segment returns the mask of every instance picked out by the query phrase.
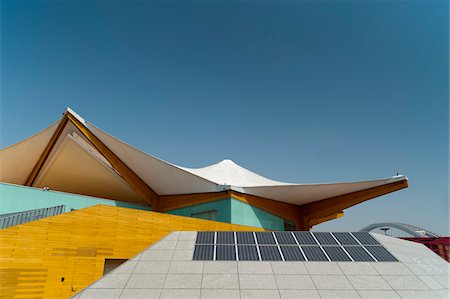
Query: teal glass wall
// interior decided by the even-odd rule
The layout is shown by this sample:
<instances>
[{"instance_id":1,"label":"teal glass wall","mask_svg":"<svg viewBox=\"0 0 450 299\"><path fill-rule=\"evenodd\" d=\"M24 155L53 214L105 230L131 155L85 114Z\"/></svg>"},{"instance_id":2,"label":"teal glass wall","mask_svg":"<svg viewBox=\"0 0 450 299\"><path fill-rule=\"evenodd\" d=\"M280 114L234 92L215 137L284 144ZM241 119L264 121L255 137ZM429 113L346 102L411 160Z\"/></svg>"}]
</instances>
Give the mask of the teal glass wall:
<instances>
[{"instance_id":1,"label":"teal glass wall","mask_svg":"<svg viewBox=\"0 0 450 299\"><path fill-rule=\"evenodd\" d=\"M203 212L217 210L217 221L250 226L259 227L271 230L284 230L284 219L269 213L263 210L232 198L220 200L191 206L166 212L171 214L191 217L193 214L197 214Z\"/></svg>"},{"instance_id":2,"label":"teal glass wall","mask_svg":"<svg viewBox=\"0 0 450 299\"><path fill-rule=\"evenodd\" d=\"M36 209L46 208L61 205L65 205L65 213L73 209L79 209L99 204L147 210L151 210L149 206L137 205L123 202L92 197L68 193L53 191L49 190L45 191L42 189L2 183L0 183L0 214L14 213L19 212Z\"/></svg>"}]
</instances>

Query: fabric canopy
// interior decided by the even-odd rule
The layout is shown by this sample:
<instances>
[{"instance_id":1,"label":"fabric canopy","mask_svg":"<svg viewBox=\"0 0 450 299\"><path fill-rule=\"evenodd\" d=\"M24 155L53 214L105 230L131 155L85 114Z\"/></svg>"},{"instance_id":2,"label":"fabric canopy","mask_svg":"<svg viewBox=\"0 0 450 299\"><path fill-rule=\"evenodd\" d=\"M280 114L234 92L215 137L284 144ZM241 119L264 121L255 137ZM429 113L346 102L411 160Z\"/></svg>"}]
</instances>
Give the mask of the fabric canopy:
<instances>
[{"instance_id":1,"label":"fabric canopy","mask_svg":"<svg viewBox=\"0 0 450 299\"><path fill-rule=\"evenodd\" d=\"M132 171L144 182L159 195L175 195L223 191L230 190L298 205L381 186L395 182L408 180L405 176L396 176L368 181L337 183L313 184L297 184L281 182L266 178L244 168L229 160L224 160L216 164L200 168L191 168L183 167L167 162L145 153L121 141L96 127L68 108L66 112L75 117ZM102 184L120 184L120 198L129 195L132 202L139 202L138 196L123 185L123 180L112 177L121 175L113 169L107 170L112 167L90 143L74 126L68 126L59 137L61 141L56 142L57 147L51 150L57 152L59 170L55 167L52 171L61 171L63 165L67 165L68 161L62 161L60 157L75 158L70 163L74 164L87 173L102 173ZM0 151L0 181L17 184L24 184L55 131L58 124L57 122L34 136ZM77 149L78 156L63 155L60 151L67 151L71 148L74 153L76 148L84 148L83 152ZM52 170L51 165L53 158L47 160L45 165L46 177ZM72 193L84 186L71 188L70 181L63 183ZM86 157L92 155L91 160ZM66 145L70 141L71 146Z\"/></svg>"}]
</instances>

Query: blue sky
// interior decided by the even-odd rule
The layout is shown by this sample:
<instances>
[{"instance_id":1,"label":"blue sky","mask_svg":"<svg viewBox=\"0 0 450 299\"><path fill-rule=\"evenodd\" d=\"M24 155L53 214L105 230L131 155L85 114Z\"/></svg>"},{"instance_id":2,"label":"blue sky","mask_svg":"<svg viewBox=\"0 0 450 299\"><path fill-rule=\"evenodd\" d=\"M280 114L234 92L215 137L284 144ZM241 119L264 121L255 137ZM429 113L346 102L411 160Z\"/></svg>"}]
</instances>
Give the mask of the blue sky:
<instances>
[{"instance_id":1,"label":"blue sky","mask_svg":"<svg viewBox=\"0 0 450 299\"><path fill-rule=\"evenodd\" d=\"M34 134L58 118L68 105L86 119L115 136L153 155L183 166L199 167L228 158L258 173L277 180L305 183L363 180L391 176L399 172L410 177L410 188L368 202L347 210L345 217L317 226L321 230L357 230L373 222L392 221L416 224L441 234L448 234L449 136L448 1L124 1L1 1L1 147L7 146Z\"/></svg>"}]
</instances>

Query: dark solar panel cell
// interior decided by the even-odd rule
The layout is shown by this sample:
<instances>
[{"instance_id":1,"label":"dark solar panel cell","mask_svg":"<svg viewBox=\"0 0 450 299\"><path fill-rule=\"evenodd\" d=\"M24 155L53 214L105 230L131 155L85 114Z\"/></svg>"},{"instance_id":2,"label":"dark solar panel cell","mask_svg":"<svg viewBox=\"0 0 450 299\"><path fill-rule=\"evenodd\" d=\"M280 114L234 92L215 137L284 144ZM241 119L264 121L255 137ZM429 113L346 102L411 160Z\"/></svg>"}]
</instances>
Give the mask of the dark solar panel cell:
<instances>
[{"instance_id":1,"label":"dark solar panel cell","mask_svg":"<svg viewBox=\"0 0 450 299\"><path fill-rule=\"evenodd\" d=\"M279 244L291 244L295 245L296 243L291 233L292 232L275 232L275 235L277 240Z\"/></svg>"},{"instance_id":2,"label":"dark solar panel cell","mask_svg":"<svg viewBox=\"0 0 450 299\"><path fill-rule=\"evenodd\" d=\"M302 249L306 256L309 262L310 261L328 261L327 257L325 255L322 251L319 246L302 246Z\"/></svg>"},{"instance_id":3,"label":"dark solar panel cell","mask_svg":"<svg viewBox=\"0 0 450 299\"><path fill-rule=\"evenodd\" d=\"M214 244L214 232L198 232L197 235L196 244Z\"/></svg>"},{"instance_id":4,"label":"dark solar panel cell","mask_svg":"<svg viewBox=\"0 0 450 299\"><path fill-rule=\"evenodd\" d=\"M365 247L378 261L382 262L386 262L390 261L395 262L393 261L398 261L395 257L382 246L365 246Z\"/></svg>"},{"instance_id":5,"label":"dark solar panel cell","mask_svg":"<svg viewBox=\"0 0 450 299\"><path fill-rule=\"evenodd\" d=\"M359 245L359 243L354 239L350 233L344 232L335 232L333 234L337 240L342 244L340 245Z\"/></svg>"},{"instance_id":6,"label":"dark solar panel cell","mask_svg":"<svg viewBox=\"0 0 450 299\"><path fill-rule=\"evenodd\" d=\"M195 245L193 260L213 260L214 250L214 246L212 245Z\"/></svg>"},{"instance_id":7,"label":"dark solar panel cell","mask_svg":"<svg viewBox=\"0 0 450 299\"><path fill-rule=\"evenodd\" d=\"M235 246L233 245L217 245L216 248L216 260L231 260L235 261L236 259L236 255Z\"/></svg>"},{"instance_id":8,"label":"dark solar panel cell","mask_svg":"<svg viewBox=\"0 0 450 299\"><path fill-rule=\"evenodd\" d=\"M331 234L327 232L317 232L313 233L316 238L321 245L338 245L338 244Z\"/></svg>"},{"instance_id":9,"label":"dark solar panel cell","mask_svg":"<svg viewBox=\"0 0 450 299\"><path fill-rule=\"evenodd\" d=\"M333 261L351 261L351 260L342 248L337 246L323 246L323 248L326 253L332 262Z\"/></svg>"},{"instance_id":10,"label":"dark solar panel cell","mask_svg":"<svg viewBox=\"0 0 450 299\"><path fill-rule=\"evenodd\" d=\"M296 238L300 245L317 245L317 243L311 234L312 233L306 232L294 232L294 234Z\"/></svg>"},{"instance_id":11,"label":"dark solar panel cell","mask_svg":"<svg viewBox=\"0 0 450 299\"><path fill-rule=\"evenodd\" d=\"M278 246L259 246L259 247L261 258L264 261L280 261L283 259L282 258L278 249Z\"/></svg>"},{"instance_id":12,"label":"dark solar panel cell","mask_svg":"<svg viewBox=\"0 0 450 299\"><path fill-rule=\"evenodd\" d=\"M285 261L305 261L305 259L299 247L295 246L280 246L280 248L283 254Z\"/></svg>"},{"instance_id":13,"label":"dark solar panel cell","mask_svg":"<svg viewBox=\"0 0 450 299\"><path fill-rule=\"evenodd\" d=\"M276 244L275 240L271 232L257 232L255 233L257 240L258 244Z\"/></svg>"},{"instance_id":14,"label":"dark solar panel cell","mask_svg":"<svg viewBox=\"0 0 450 299\"><path fill-rule=\"evenodd\" d=\"M248 245L239 245L238 247L237 245L238 251L238 257L240 261L244 261L259 260L259 258L256 246Z\"/></svg>"},{"instance_id":15,"label":"dark solar panel cell","mask_svg":"<svg viewBox=\"0 0 450 299\"><path fill-rule=\"evenodd\" d=\"M366 261L373 262L374 260L366 251L362 246L343 246L353 259L355 261Z\"/></svg>"},{"instance_id":16,"label":"dark solar panel cell","mask_svg":"<svg viewBox=\"0 0 450 299\"><path fill-rule=\"evenodd\" d=\"M352 232L353 236L357 238L359 242L363 245L380 245L380 244L374 237L367 232Z\"/></svg>"},{"instance_id":17,"label":"dark solar panel cell","mask_svg":"<svg viewBox=\"0 0 450 299\"><path fill-rule=\"evenodd\" d=\"M216 240L216 244L235 244L234 237L234 233L232 232L217 232Z\"/></svg>"},{"instance_id":18,"label":"dark solar panel cell","mask_svg":"<svg viewBox=\"0 0 450 299\"><path fill-rule=\"evenodd\" d=\"M237 244L255 244L255 241L254 236L252 232L236 232Z\"/></svg>"}]
</instances>

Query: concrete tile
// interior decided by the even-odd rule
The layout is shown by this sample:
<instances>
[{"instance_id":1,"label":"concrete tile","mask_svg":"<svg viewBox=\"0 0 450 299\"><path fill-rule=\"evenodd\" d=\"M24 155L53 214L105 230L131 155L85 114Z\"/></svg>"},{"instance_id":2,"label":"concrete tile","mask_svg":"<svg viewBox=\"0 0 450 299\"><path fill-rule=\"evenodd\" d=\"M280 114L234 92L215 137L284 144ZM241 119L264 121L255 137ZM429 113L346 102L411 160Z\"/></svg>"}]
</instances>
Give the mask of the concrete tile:
<instances>
[{"instance_id":1,"label":"concrete tile","mask_svg":"<svg viewBox=\"0 0 450 299\"><path fill-rule=\"evenodd\" d=\"M120 299L157 299L159 298L161 293L161 289L124 289L120 297Z\"/></svg>"},{"instance_id":2,"label":"concrete tile","mask_svg":"<svg viewBox=\"0 0 450 299\"><path fill-rule=\"evenodd\" d=\"M420 290L412 291L408 291L402 290L404 291L397 291L401 298L408 299L438 299L439 297L437 294L432 291L418 291Z\"/></svg>"},{"instance_id":3,"label":"concrete tile","mask_svg":"<svg viewBox=\"0 0 450 299\"><path fill-rule=\"evenodd\" d=\"M240 295L241 295L241 299L273 299L280 298L280 296L278 290L241 290Z\"/></svg>"},{"instance_id":4,"label":"concrete tile","mask_svg":"<svg viewBox=\"0 0 450 299\"><path fill-rule=\"evenodd\" d=\"M177 241L170 241L162 240L158 242L151 247L152 250L159 249L175 249L176 244L177 246Z\"/></svg>"},{"instance_id":5,"label":"concrete tile","mask_svg":"<svg viewBox=\"0 0 450 299\"><path fill-rule=\"evenodd\" d=\"M427 264L409 263L405 263L405 266L412 272L417 275L433 275L444 274L443 271L438 271L441 269L432 266L431 264Z\"/></svg>"},{"instance_id":6,"label":"concrete tile","mask_svg":"<svg viewBox=\"0 0 450 299\"><path fill-rule=\"evenodd\" d=\"M272 262L271 265L272 265L273 273L276 274L308 274L306 267L304 262Z\"/></svg>"},{"instance_id":7,"label":"concrete tile","mask_svg":"<svg viewBox=\"0 0 450 299\"><path fill-rule=\"evenodd\" d=\"M322 299L343 299L343 298L347 299L360 298L359 294L354 290L320 290L318 291Z\"/></svg>"},{"instance_id":8,"label":"concrete tile","mask_svg":"<svg viewBox=\"0 0 450 299\"><path fill-rule=\"evenodd\" d=\"M80 298L83 299L118 299L122 291L122 289L86 289L82 294Z\"/></svg>"},{"instance_id":9,"label":"concrete tile","mask_svg":"<svg viewBox=\"0 0 450 299\"><path fill-rule=\"evenodd\" d=\"M170 233L166 236L162 239L165 240L178 240L180 233L181 232L171 232L173 233Z\"/></svg>"},{"instance_id":10,"label":"concrete tile","mask_svg":"<svg viewBox=\"0 0 450 299\"><path fill-rule=\"evenodd\" d=\"M401 263L397 262L380 262L376 263L371 263L371 264L379 274L384 275L413 275L413 274L406 266Z\"/></svg>"},{"instance_id":11,"label":"concrete tile","mask_svg":"<svg viewBox=\"0 0 450 299\"><path fill-rule=\"evenodd\" d=\"M347 276L348 279L356 290L392 290L392 289L386 281L381 276L365 275L359 275L355 276L351 275L353 276Z\"/></svg>"},{"instance_id":12,"label":"concrete tile","mask_svg":"<svg viewBox=\"0 0 450 299\"><path fill-rule=\"evenodd\" d=\"M433 292L440 298L443 299L450 299L450 291L448 289L444 289L442 290L438 290Z\"/></svg>"},{"instance_id":13,"label":"concrete tile","mask_svg":"<svg viewBox=\"0 0 450 299\"><path fill-rule=\"evenodd\" d=\"M243 262L238 262L238 268L239 274L273 274L271 264L270 262L257 262L251 261L247 262L241 261Z\"/></svg>"},{"instance_id":14,"label":"concrete tile","mask_svg":"<svg viewBox=\"0 0 450 299\"><path fill-rule=\"evenodd\" d=\"M309 275L275 275L275 278L279 289L315 289L315 286L312 280Z\"/></svg>"},{"instance_id":15,"label":"concrete tile","mask_svg":"<svg viewBox=\"0 0 450 299\"><path fill-rule=\"evenodd\" d=\"M175 249L180 250L194 250L195 240L179 240L175 248Z\"/></svg>"},{"instance_id":16,"label":"concrete tile","mask_svg":"<svg viewBox=\"0 0 450 299\"><path fill-rule=\"evenodd\" d=\"M134 270L133 273L159 273L164 274L162 273L167 273L169 268L170 262L168 261L139 261Z\"/></svg>"},{"instance_id":17,"label":"concrete tile","mask_svg":"<svg viewBox=\"0 0 450 299\"><path fill-rule=\"evenodd\" d=\"M180 273L178 274L186 273L201 274L203 271L203 261L172 261L170 265L169 272L170 273Z\"/></svg>"},{"instance_id":18,"label":"concrete tile","mask_svg":"<svg viewBox=\"0 0 450 299\"><path fill-rule=\"evenodd\" d=\"M137 262L138 261L136 261L129 260L122 264L112 271L112 273L117 274L121 274L132 273L135 266L136 266Z\"/></svg>"},{"instance_id":19,"label":"concrete tile","mask_svg":"<svg viewBox=\"0 0 450 299\"><path fill-rule=\"evenodd\" d=\"M378 274L374 268L372 267L370 263L360 262L338 262L338 265L344 274L349 275L378 275Z\"/></svg>"},{"instance_id":20,"label":"concrete tile","mask_svg":"<svg viewBox=\"0 0 450 299\"><path fill-rule=\"evenodd\" d=\"M440 283L433 278L433 276L417 276L430 288L428 289L435 290L439 290L444 288Z\"/></svg>"},{"instance_id":21,"label":"concrete tile","mask_svg":"<svg viewBox=\"0 0 450 299\"><path fill-rule=\"evenodd\" d=\"M450 287L450 276L448 275L432 275L433 279L437 281L441 286L447 289L449 289Z\"/></svg>"},{"instance_id":22,"label":"concrete tile","mask_svg":"<svg viewBox=\"0 0 450 299\"><path fill-rule=\"evenodd\" d=\"M253 289L257 290L272 289L277 289L277 285L275 279L273 275L269 275L245 274L241 275L240 273L239 278L240 289Z\"/></svg>"},{"instance_id":23,"label":"concrete tile","mask_svg":"<svg viewBox=\"0 0 450 299\"><path fill-rule=\"evenodd\" d=\"M428 288L422 280L415 276L403 276L397 275L399 276L384 276L384 278L394 290L428 290Z\"/></svg>"},{"instance_id":24,"label":"concrete tile","mask_svg":"<svg viewBox=\"0 0 450 299\"><path fill-rule=\"evenodd\" d=\"M111 273L103 277L92 285L91 288L96 288L119 289L124 288L131 274L127 273L128 274L119 274Z\"/></svg>"},{"instance_id":25,"label":"concrete tile","mask_svg":"<svg viewBox=\"0 0 450 299\"><path fill-rule=\"evenodd\" d=\"M322 274L326 275L331 274L329 275L337 274L341 274L343 273L336 262L306 262L305 265L307 269L309 274Z\"/></svg>"},{"instance_id":26,"label":"concrete tile","mask_svg":"<svg viewBox=\"0 0 450 299\"><path fill-rule=\"evenodd\" d=\"M317 290L279 290L282 299L300 299L298 298L305 299L320 299L320 296Z\"/></svg>"},{"instance_id":27,"label":"concrete tile","mask_svg":"<svg viewBox=\"0 0 450 299\"><path fill-rule=\"evenodd\" d=\"M205 261L204 264L204 270L203 270L205 274L209 273L210 274L237 274L238 272L237 262L229 261L223 261L225 262L217 261L209 262L211 261Z\"/></svg>"},{"instance_id":28,"label":"concrete tile","mask_svg":"<svg viewBox=\"0 0 450 299\"><path fill-rule=\"evenodd\" d=\"M133 273L130 278L126 286L126 288L152 288L159 289L163 287L166 274L137 274Z\"/></svg>"},{"instance_id":29,"label":"concrete tile","mask_svg":"<svg viewBox=\"0 0 450 299\"><path fill-rule=\"evenodd\" d=\"M197 236L197 232L195 231L190 231L192 232L186 231L182 232L181 231L178 239L179 241L188 240L193 240L195 241Z\"/></svg>"},{"instance_id":30,"label":"concrete tile","mask_svg":"<svg viewBox=\"0 0 450 299\"><path fill-rule=\"evenodd\" d=\"M142 253L140 260L171 260L174 252L174 250L159 250L155 249L155 250L150 249Z\"/></svg>"},{"instance_id":31,"label":"concrete tile","mask_svg":"<svg viewBox=\"0 0 450 299\"><path fill-rule=\"evenodd\" d=\"M200 290L192 289L164 289L161 294L161 299L182 299L180 298L187 299L196 299L200 298Z\"/></svg>"},{"instance_id":32,"label":"concrete tile","mask_svg":"<svg viewBox=\"0 0 450 299\"><path fill-rule=\"evenodd\" d=\"M173 261L189 261L193 259L193 254L194 250L175 250L172 260Z\"/></svg>"},{"instance_id":33,"label":"concrete tile","mask_svg":"<svg viewBox=\"0 0 450 299\"><path fill-rule=\"evenodd\" d=\"M240 292L237 288L237 290L220 290L202 289L201 292L201 298L204 299L240 299Z\"/></svg>"},{"instance_id":34,"label":"concrete tile","mask_svg":"<svg viewBox=\"0 0 450 299\"><path fill-rule=\"evenodd\" d=\"M396 299L401 298L395 291L391 290L358 290L359 295L364 299L381 299L379 298L386 299Z\"/></svg>"},{"instance_id":35,"label":"concrete tile","mask_svg":"<svg viewBox=\"0 0 450 299\"><path fill-rule=\"evenodd\" d=\"M209 289L239 289L239 282L238 275L236 274L203 274L202 284L202 288Z\"/></svg>"},{"instance_id":36,"label":"concrete tile","mask_svg":"<svg viewBox=\"0 0 450 299\"><path fill-rule=\"evenodd\" d=\"M168 274L164 285L164 288L173 289L200 289L201 287L202 275L200 274Z\"/></svg>"},{"instance_id":37,"label":"concrete tile","mask_svg":"<svg viewBox=\"0 0 450 299\"><path fill-rule=\"evenodd\" d=\"M349 289L353 289L353 288L351 284L345 276L346 275L311 275L311 277L315 285L318 290L322 290L326 289L331 290Z\"/></svg>"}]
</instances>

